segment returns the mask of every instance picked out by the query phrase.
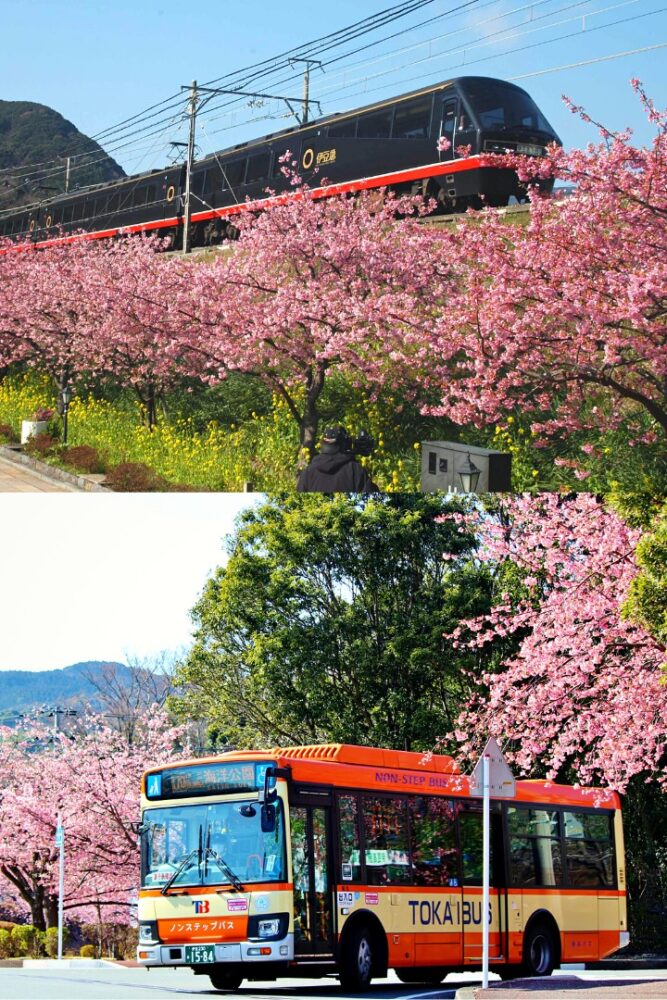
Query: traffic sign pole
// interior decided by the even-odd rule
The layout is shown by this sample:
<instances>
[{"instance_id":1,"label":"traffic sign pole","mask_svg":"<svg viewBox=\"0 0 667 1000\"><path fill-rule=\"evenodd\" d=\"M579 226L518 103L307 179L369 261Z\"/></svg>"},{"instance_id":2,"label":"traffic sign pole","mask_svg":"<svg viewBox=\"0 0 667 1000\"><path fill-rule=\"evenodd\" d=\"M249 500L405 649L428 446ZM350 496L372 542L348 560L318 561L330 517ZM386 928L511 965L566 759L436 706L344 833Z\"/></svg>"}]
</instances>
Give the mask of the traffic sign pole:
<instances>
[{"instance_id":1,"label":"traffic sign pole","mask_svg":"<svg viewBox=\"0 0 667 1000\"><path fill-rule=\"evenodd\" d=\"M513 798L515 794L515 779L495 739L490 737L469 779L469 792L472 797L482 798L483 826L482 832L483 844L483 879L482 916L482 958L483 988L488 988L489 958L489 944L491 917L490 908L490 806L491 792L496 799Z\"/></svg>"},{"instance_id":2,"label":"traffic sign pole","mask_svg":"<svg viewBox=\"0 0 667 1000\"><path fill-rule=\"evenodd\" d=\"M64 892L64 828L61 822L61 818L59 816L55 836L55 843L59 850L59 886L58 909L58 961L61 961L63 957L63 914Z\"/></svg>"}]
</instances>

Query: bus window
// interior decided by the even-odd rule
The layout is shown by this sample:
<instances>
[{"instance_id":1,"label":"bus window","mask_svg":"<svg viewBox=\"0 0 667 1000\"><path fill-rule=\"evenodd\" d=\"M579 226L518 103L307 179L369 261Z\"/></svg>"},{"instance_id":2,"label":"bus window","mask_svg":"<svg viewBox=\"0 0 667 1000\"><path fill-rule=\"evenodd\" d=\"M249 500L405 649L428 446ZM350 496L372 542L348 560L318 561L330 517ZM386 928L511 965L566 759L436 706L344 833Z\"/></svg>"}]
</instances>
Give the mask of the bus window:
<instances>
[{"instance_id":1,"label":"bus window","mask_svg":"<svg viewBox=\"0 0 667 1000\"><path fill-rule=\"evenodd\" d=\"M340 875L341 881L360 881L361 877L360 852L360 841L358 817L358 801L356 796L348 795L339 796L338 805L340 852L341 868Z\"/></svg>"},{"instance_id":2,"label":"bus window","mask_svg":"<svg viewBox=\"0 0 667 1000\"><path fill-rule=\"evenodd\" d=\"M507 811L509 843L510 877L512 885L524 887L557 887L563 884L563 870L559 829L559 815L557 810L519 808L510 806Z\"/></svg>"},{"instance_id":3,"label":"bus window","mask_svg":"<svg viewBox=\"0 0 667 1000\"><path fill-rule=\"evenodd\" d=\"M610 815L568 811L564 815L564 825L568 879L569 885L583 888L614 887L615 883L613 861L614 857Z\"/></svg>"},{"instance_id":4,"label":"bus window","mask_svg":"<svg viewBox=\"0 0 667 1000\"><path fill-rule=\"evenodd\" d=\"M392 133L392 138L403 139L424 139L428 138L431 110L431 97L407 102L399 105L396 109Z\"/></svg>"},{"instance_id":5,"label":"bus window","mask_svg":"<svg viewBox=\"0 0 667 1000\"><path fill-rule=\"evenodd\" d=\"M456 813L454 805L449 799L419 797L410 800L409 806L412 843L413 881L417 885L449 886L458 884L459 872L455 822Z\"/></svg>"},{"instance_id":6,"label":"bus window","mask_svg":"<svg viewBox=\"0 0 667 1000\"><path fill-rule=\"evenodd\" d=\"M381 112L365 115L360 117L357 131L357 138L388 138L391 132L392 110L386 110Z\"/></svg>"},{"instance_id":7,"label":"bus window","mask_svg":"<svg viewBox=\"0 0 667 1000\"><path fill-rule=\"evenodd\" d=\"M481 812L461 812L459 818L459 824L461 844L463 883L469 885L482 885L483 879L483 861L482 816Z\"/></svg>"},{"instance_id":8,"label":"bus window","mask_svg":"<svg viewBox=\"0 0 667 1000\"><path fill-rule=\"evenodd\" d=\"M407 829L407 802L401 799L365 796L363 806L365 842L366 881L370 885L406 884L411 883L411 875Z\"/></svg>"}]
</instances>

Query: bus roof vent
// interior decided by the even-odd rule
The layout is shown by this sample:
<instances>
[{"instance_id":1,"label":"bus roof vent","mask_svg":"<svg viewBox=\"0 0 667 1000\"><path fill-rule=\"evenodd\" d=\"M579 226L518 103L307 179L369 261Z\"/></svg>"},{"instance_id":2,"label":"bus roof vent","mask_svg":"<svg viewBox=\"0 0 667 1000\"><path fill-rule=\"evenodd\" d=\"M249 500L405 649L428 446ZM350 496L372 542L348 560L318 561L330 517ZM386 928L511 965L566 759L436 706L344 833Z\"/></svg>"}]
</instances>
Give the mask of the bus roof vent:
<instances>
[{"instance_id":1,"label":"bus roof vent","mask_svg":"<svg viewBox=\"0 0 667 1000\"><path fill-rule=\"evenodd\" d=\"M460 773L460 768L451 756L342 744L319 744L274 749L275 754L286 759L307 759L328 760L334 762L398 769L423 770L454 774Z\"/></svg>"}]
</instances>

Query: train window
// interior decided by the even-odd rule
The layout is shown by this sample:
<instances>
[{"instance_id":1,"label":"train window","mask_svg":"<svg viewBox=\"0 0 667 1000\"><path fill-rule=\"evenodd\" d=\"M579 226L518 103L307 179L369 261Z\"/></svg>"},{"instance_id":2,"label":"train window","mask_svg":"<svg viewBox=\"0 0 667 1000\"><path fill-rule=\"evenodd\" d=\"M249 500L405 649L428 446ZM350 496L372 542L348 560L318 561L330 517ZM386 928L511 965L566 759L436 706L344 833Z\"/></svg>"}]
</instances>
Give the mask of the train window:
<instances>
[{"instance_id":1,"label":"train window","mask_svg":"<svg viewBox=\"0 0 667 1000\"><path fill-rule=\"evenodd\" d=\"M392 114L392 109L376 113L368 114L360 117L358 125L357 134L357 138L388 138L391 132Z\"/></svg>"},{"instance_id":2,"label":"train window","mask_svg":"<svg viewBox=\"0 0 667 1000\"><path fill-rule=\"evenodd\" d=\"M156 199L156 187L153 183L147 187L147 204L153 204Z\"/></svg>"},{"instance_id":3,"label":"train window","mask_svg":"<svg viewBox=\"0 0 667 1000\"><path fill-rule=\"evenodd\" d=\"M120 195L117 191L109 198L108 205L108 211L111 213L116 213L119 209Z\"/></svg>"},{"instance_id":4,"label":"train window","mask_svg":"<svg viewBox=\"0 0 667 1000\"><path fill-rule=\"evenodd\" d=\"M246 183L256 182L267 178L269 173L270 154L267 151L250 157L248 161L248 167L246 177Z\"/></svg>"},{"instance_id":5,"label":"train window","mask_svg":"<svg viewBox=\"0 0 667 1000\"><path fill-rule=\"evenodd\" d=\"M222 167L226 181L226 187L233 188L242 183L245 171L245 159L232 161L223 162Z\"/></svg>"},{"instance_id":6,"label":"train window","mask_svg":"<svg viewBox=\"0 0 667 1000\"><path fill-rule=\"evenodd\" d=\"M331 138L354 138L356 134L358 119L354 118L350 118L338 124L329 126L328 131L328 136Z\"/></svg>"},{"instance_id":7,"label":"train window","mask_svg":"<svg viewBox=\"0 0 667 1000\"><path fill-rule=\"evenodd\" d=\"M428 97L398 105L396 109L392 134L392 138L405 139L423 139L428 138L431 113L431 98Z\"/></svg>"},{"instance_id":8,"label":"train window","mask_svg":"<svg viewBox=\"0 0 667 1000\"><path fill-rule=\"evenodd\" d=\"M223 189L227 186L220 166L216 163L208 168L205 175L205 183L203 191L204 195L211 195L216 193Z\"/></svg>"},{"instance_id":9,"label":"train window","mask_svg":"<svg viewBox=\"0 0 667 1000\"><path fill-rule=\"evenodd\" d=\"M147 187L142 186L135 189L133 195L132 201L132 205L136 207L145 205L146 203Z\"/></svg>"},{"instance_id":10,"label":"train window","mask_svg":"<svg viewBox=\"0 0 667 1000\"><path fill-rule=\"evenodd\" d=\"M83 218L84 214L85 201L82 198L80 201L76 202L74 206L73 217L73 221L79 221Z\"/></svg>"},{"instance_id":11,"label":"train window","mask_svg":"<svg viewBox=\"0 0 667 1000\"><path fill-rule=\"evenodd\" d=\"M286 149L275 150L271 172L271 177L284 177L283 170L285 168L290 169L292 161L296 159L294 147L294 142L290 150L289 148L290 155L285 161L281 162L281 158L289 151Z\"/></svg>"},{"instance_id":12,"label":"train window","mask_svg":"<svg viewBox=\"0 0 667 1000\"><path fill-rule=\"evenodd\" d=\"M447 139L451 145L443 154L445 158L451 158L453 155L454 133L458 104L457 100L447 100L443 107L441 127L441 137Z\"/></svg>"},{"instance_id":13,"label":"train window","mask_svg":"<svg viewBox=\"0 0 667 1000\"><path fill-rule=\"evenodd\" d=\"M62 220L64 224L70 223L72 219L73 207L71 204L63 208Z\"/></svg>"}]
</instances>

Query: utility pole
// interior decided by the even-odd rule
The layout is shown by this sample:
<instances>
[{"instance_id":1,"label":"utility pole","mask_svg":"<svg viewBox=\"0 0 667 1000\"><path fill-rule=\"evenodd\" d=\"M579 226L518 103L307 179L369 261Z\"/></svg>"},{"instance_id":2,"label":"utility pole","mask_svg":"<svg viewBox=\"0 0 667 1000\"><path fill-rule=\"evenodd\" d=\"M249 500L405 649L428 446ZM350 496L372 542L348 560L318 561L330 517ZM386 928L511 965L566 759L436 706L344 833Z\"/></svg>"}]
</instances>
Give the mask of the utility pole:
<instances>
[{"instance_id":1,"label":"utility pole","mask_svg":"<svg viewBox=\"0 0 667 1000\"><path fill-rule=\"evenodd\" d=\"M68 156L66 159L65 184L64 191L65 189L65 193L69 193L70 175L70 171L71 157Z\"/></svg>"},{"instance_id":2,"label":"utility pole","mask_svg":"<svg viewBox=\"0 0 667 1000\"><path fill-rule=\"evenodd\" d=\"M304 99L267 94L220 88L198 87L196 81L192 81L190 87L182 86L181 90L189 89L190 93L188 104L189 134L187 150L185 188L183 204L183 254L190 253L191 204L192 172L194 160L196 125L196 117L199 110L215 96L224 94L254 98L272 99L284 101L299 123L304 124L307 118L309 101L308 90L308 79L304 83ZM305 103L305 120L300 120L291 104ZM204 93L208 95L201 101L199 95ZM312 60L300 60L307 62L316 62Z\"/></svg>"},{"instance_id":3,"label":"utility pole","mask_svg":"<svg viewBox=\"0 0 667 1000\"><path fill-rule=\"evenodd\" d=\"M322 62L318 60L302 58L291 58L289 61L291 66L297 63L305 63L303 83L303 93L301 123L303 125L307 124L309 120L309 110L310 102L309 95L310 73L312 66L318 66L322 69Z\"/></svg>"},{"instance_id":4,"label":"utility pole","mask_svg":"<svg viewBox=\"0 0 667 1000\"><path fill-rule=\"evenodd\" d=\"M197 82L192 80L189 103L189 133L186 166L186 180L184 202L183 239L183 253L186 254L190 252L189 240L190 236L191 201L191 177L194 158L197 103Z\"/></svg>"}]
</instances>

